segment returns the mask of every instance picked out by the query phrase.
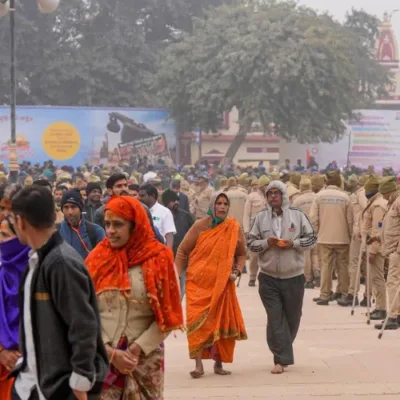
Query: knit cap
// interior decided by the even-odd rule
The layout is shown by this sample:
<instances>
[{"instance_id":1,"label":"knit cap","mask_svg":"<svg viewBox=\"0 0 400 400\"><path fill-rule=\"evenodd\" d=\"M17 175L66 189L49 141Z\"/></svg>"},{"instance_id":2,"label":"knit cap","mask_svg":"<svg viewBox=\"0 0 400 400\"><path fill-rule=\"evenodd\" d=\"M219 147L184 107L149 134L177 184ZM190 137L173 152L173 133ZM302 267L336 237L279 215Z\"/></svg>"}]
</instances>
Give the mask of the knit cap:
<instances>
[{"instance_id":1,"label":"knit cap","mask_svg":"<svg viewBox=\"0 0 400 400\"><path fill-rule=\"evenodd\" d=\"M367 194L377 193L379 188L379 183L378 178L374 175L370 175L367 180L364 186L365 192Z\"/></svg>"},{"instance_id":2,"label":"knit cap","mask_svg":"<svg viewBox=\"0 0 400 400\"><path fill-rule=\"evenodd\" d=\"M396 178L393 176L389 177L384 177L381 181L379 185L379 192L382 194L386 194L394 192L398 189L397 188Z\"/></svg>"},{"instance_id":3,"label":"knit cap","mask_svg":"<svg viewBox=\"0 0 400 400\"><path fill-rule=\"evenodd\" d=\"M342 182L341 175L339 170L335 170L337 171L332 171L327 173L326 175L327 183L328 186L336 186L340 188L342 184Z\"/></svg>"},{"instance_id":4,"label":"knit cap","mask_svg":"<svg viewBox=\"0 0 400 400\"><path fill-rule=\"evenodd\" d=\"M94 190L98 189L101 193L102 192L102 188L100 184L96 182L89 182L86 187L86 192L87 196Z\"/></svg>"},{"instance_id":5,"label":"knit cap","mask_svg":"<svg viewBox=\"0 0 400 400\"><path fill-rule=\"evenodd\" d=\"M307 178L302 178L304 179L301 179L299 186L300 191L302 192L306 191L311 190L312 184L311 180Z\"/></svg>"},{"instance_id":6,"label":"knit cap","mask_svg":"<svg viewBox=\"0 0 400 400\"><path fill-rule=\"evenodd\" d=\"M72 204L76 206L82 211L83 207L83 200L79 190L76 189L72 189L65 192L64 193L61 200L61 211L66 204Z\"/></svg>"}]
</instances>

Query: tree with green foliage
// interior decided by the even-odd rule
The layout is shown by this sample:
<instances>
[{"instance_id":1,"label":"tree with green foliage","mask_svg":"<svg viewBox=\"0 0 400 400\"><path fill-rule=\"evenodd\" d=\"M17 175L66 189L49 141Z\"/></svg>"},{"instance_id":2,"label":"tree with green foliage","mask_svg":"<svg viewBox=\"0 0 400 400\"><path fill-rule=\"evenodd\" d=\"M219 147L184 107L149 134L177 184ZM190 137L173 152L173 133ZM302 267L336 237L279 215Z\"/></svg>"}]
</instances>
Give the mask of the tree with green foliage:
<instances>
[{"instance_id":1,"label":"tree with green foliage","mask_svg":"<svg viewBox=\"0 0 400 400\"><path fill-rule=\"evenodd\" d=\"M218 7L207 12L205 19L196 21L194 35L186 35L180 42L169 45L161 59L157 80L159 95L166 103L181 130L190 130L199 127L203 131L216 131L220 113L236 107L239 112L239 130L225 157L232 159L243 142L253 122L260 121L265 131L270 123L275 123L277 135L286 139L296 139L300 142L334 141L343 135L345 127L342 121L352 116L354 110L370 106L382 94L390 81L387 70L377 63L373 55L374 37L377 33L379 21L365 13L353 11L342 25L326 14L320 14L306 7L299 7L294 1L250 1L245 5Z\"/></svg>"},{"instance_id":2,"label":"tree with green foliage","mask_svg":"<svg viewBox=\"0 0 400 400\"><path fill-rule=\"evenodd\" d=\"M52 105L132 107L158 107L163 105L156 92L153 85L158 66L157 60L161 52L171 43L180 40L183 33L193 33L193 22L196 17L203 18L205 10L226 3L233 3L233 0L63 0L55 13L48 15L41 15L34 0L16 0L16 11L17 103L21 105ZM9 29L8 16L0 20L0 70L2 74L0 85L0 104L9 104Z\"/></svg>"}]
</instances>

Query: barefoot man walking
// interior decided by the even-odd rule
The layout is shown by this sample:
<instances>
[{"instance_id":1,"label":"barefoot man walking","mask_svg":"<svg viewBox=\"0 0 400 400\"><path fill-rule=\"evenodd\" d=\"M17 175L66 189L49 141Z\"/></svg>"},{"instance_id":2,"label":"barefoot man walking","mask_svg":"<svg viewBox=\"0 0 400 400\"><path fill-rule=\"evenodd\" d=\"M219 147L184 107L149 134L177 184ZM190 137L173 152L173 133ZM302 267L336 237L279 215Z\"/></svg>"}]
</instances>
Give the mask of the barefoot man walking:
<instances>
[{"instance_id":1,"label":"barefoot man walking","mask_svg":"<svg viewBox=\"0 0 400 400\"><path fill-rule=\"evenodd\" d=\"M272 181L267 189L267 207L257 215L250 230L248 238L248 246L251 251L258 254L258 263L260 268L259 281L259 293L268 316L267 331L267 341L269 348L273 354L275 367L270 373L279 374L284 373L284 368L294 364L293 343L296 337L300 324L304 291L304 251L309 249L315 244L317 239L313 227L304 213L299 209L289 206L289 201L285 184L279 181Z\"/></svg>"}]
</instances>

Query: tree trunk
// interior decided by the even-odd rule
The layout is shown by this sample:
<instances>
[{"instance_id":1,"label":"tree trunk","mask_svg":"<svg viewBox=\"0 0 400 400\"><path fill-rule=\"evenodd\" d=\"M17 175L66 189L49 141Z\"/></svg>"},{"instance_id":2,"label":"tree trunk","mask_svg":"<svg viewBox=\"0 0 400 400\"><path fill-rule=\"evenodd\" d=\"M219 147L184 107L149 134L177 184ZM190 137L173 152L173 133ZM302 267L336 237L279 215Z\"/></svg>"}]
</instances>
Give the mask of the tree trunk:
<instances>
[{"instance_id":1,"label":"tree trunk","mask_svg":"<svg viewBox=\"0 0 400 400\"><path fill-rule=\"evenodd\" d=\"M245 116L241 108L239 107L238 113L239 119L239 130L234 139L231 143L224 157L221 161L221 165L227 161L233 163L233 159L243 143L246 137L251 125L250 121Z\"/></svg>"},{"instance_id":2,"label":"tree trunk","mask_svg":"<svg viewBox=\"0 0 400 400\"><path fill-rule=\"evenodd\" d=\"M222 163L228 160L233 163L233 159L246 138L248 129L246 128L248 127L240 126L239 131L232 142L231 143L222 161Z\"/></svg>"}]
</instances>

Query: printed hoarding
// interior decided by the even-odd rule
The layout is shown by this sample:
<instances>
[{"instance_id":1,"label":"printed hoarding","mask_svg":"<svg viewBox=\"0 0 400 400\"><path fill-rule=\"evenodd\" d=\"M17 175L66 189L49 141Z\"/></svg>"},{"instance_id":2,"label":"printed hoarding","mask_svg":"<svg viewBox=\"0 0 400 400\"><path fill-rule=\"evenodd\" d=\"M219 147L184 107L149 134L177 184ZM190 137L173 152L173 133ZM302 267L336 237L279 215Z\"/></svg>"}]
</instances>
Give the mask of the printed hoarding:
<instances>
[{"instance_id":1,"label":"printed hoarding","mask_svg":"<svg viewBox=\"0 0 400 400\"><path fill-rule=\"evenodd\" d=\"M64 165L79 166L86 162L94 164L103 163L116 163L120 161L120 154L119 147L139 140L150 139L163 134L167 145L167 149L174 149L176 144L175 127L174 121L169 119L167 110L159 109L98 108L74 107L40 107L22 106L17 108L17 115L16 128L18 160L39 163L52 159L56 165ZM0 107L0 160L7 162L9 154L10 136L10 124L9 107Z\"/></svg>"}]
</instances>

